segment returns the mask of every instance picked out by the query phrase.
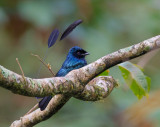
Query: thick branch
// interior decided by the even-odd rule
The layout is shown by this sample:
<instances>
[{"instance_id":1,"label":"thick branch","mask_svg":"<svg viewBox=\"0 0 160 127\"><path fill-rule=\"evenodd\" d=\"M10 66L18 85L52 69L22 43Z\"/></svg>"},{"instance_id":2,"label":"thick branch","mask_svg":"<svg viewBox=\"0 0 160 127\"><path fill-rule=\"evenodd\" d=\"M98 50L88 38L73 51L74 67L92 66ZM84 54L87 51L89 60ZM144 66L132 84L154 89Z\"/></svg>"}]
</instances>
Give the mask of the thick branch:
<instances>
[{"instance_id":1,"label":"thick branch","mask_svg":"<svg viewBox=\"0 0 160 127\"><path fill-rule=\"evenodd\" d=\"M82 68L75 70L71 71L69 74L64 77L57 77L42 79L35 79L27 78L25 77L26 81L23 80L22 76L19 75L13 72L8 70L1 66L0 67L0 86L8 89L15 93L28 96L32 96L43 97L48 95L63 94L69 93L70 94L74 94L75 92L82 91L84 86L92 79L96 76L101 73L105 70L115 65L134 58L144 54L152 50L160 47L160 35L144 41L135 45L125 48L105 56L90 64Z\"/></svg>"},{"instance_id":2,"label":"thick branch","mask_svg":"<svg viewBox=\"0 0 160 127\"><path fill-rule=\"evenodd\" d=\"M20 94L22 95L36 97L34 96L41 97L62 93L66 93L66 91L74 91L71 89L76 88L74 87L72 82L68 80L64 77L44 78L46 79L34 79L26 77L25 76L25 81L23 77L9 70L8 70L2 66L0 66L0 86L12 91L13 93ZM65 86L64 84L65 82ZM82 86L81 88L83 88Z\"/></svg>"},{"instance_id":3,"label":"thick branch","mask_svg":"<svg viewBox=\"0 0 160 127\"><path fill-rule=\"evenodd\" d=\"M11 127L21 127L22 125L25 127L33 126L34 125L49 118L53 115L58 112L61 107L72 97L70 96L64 95L58 94L60 95L55 95L49 103L47 107L44 111L40 111L40 109L38 109L31 113L20 118L22 119L18 120L17 120L12 123ZM104 76L106 77L98 77L94 79L87 85L86 86L84 90L81 94L75 96L79 99L87 101L96 101L107 97L111 92L116 85L117 87L117 84L113 77L109 76Z\"/></svg>"},{"instance_id":4,"label":"thick branch","mask_svg":"<svg viewBox=\"0 0 160 127\"><path fill-rule=\"evenodd\" d=\"M20 120L17 120L12 123L10 127L31 127L36 124L49 118L54 114L59 111L59 110L70 98L70 96L60 95L61 94L57 95L56 95L52 98L47 107L44 111L40 111L40 109L38 109L31 113L20 118Z\"/></svg>"},{"instance_id":5,"label":"thick branch","mask_svg":"<svg viewBox=\"0 0 160 127\"><path fill-rule=\"evenodd\" d=\"M117 82L116 82L112 76L101 76L96 78L95 78L88 83L85 87L83 91L83 92L74 95L75 98L80 99L84 101L96 101L101 100L107 97L112 91L114 87L118 86Z\"/></svg>"},{"instance_id":6,"label":"thick branch","mask_svg":"<svg viewBox=\"0 0 160 127\"><path fill-rule=\"evenodd\" d=\"M160 48L160 35L151 38L142 42L126 48L121 49L117 51L107 55L88 65L84 67L77 70L75 70L69 73L66 77L70 77L68 78L74 77L76 74L82 85L83 83L85 84L96 76L101 73L105 70L109 69L109 68L114 66L118 64L132 59L145 54L155 49Z\"/></svg>"},{"instance_id":7,"label":"thick branch","mask_svg":"<svg viewBox=\"0 0 160 127\"><path fill-rule=\"evenodd\" d=\"M107 93L103 94L104 90L106 90L106 87L110 89L110 85L107 85L107 82L105 82L102 89L96 86L103 83L99 83L100 81L96 82L90 86L89 85L88 83L99 74L105 70L115 65L134 58L144 54L152 50L160 47L160 35L159 35L135 45L120 50L105 56L90 64L82 68L75 70L71 71L69 74L64 77L57 77L42 79L35 79L27 78L25 77L26 81L25 82L21 76L10 71L1 66L0 67L0 86L1 86L10 90L15 93L28 96L34 96L41 97L45 96L50 95L55 95L52 100L47 107L46 111L41 111L38 109L32 113L23 117L19 121L15 121L12 125L13 126L28 126L35 125L35 124L48 118L58 111L69 99L72 95L80 99L84 100L88 100L92 101L102 99L98 96L101 95L102 98L108 95ZM101 92L97 94L96 95L97 90ZM104 82L104 80L100 80L102 81L100 82ZM106 91L109 93L112 91Z\"/></svg>"}]
</instances>

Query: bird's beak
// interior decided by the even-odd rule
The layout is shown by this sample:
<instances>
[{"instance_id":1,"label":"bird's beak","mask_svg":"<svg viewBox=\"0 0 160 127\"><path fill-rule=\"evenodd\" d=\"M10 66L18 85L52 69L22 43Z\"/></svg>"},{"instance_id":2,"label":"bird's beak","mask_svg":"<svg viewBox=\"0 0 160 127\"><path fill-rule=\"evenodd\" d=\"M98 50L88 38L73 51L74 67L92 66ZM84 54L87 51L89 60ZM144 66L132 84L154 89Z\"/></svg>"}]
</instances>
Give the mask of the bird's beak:
<instances>
[{"instance_id":1,"label":"bird's beak","mask_svg":"<svg viewBox=\"0 0 160 127\"><path fill-rule=\"evenodd\" d=\"M84 56L89 55L89 53L87 52L83 54Z\"/></svg>"}]
</instances>

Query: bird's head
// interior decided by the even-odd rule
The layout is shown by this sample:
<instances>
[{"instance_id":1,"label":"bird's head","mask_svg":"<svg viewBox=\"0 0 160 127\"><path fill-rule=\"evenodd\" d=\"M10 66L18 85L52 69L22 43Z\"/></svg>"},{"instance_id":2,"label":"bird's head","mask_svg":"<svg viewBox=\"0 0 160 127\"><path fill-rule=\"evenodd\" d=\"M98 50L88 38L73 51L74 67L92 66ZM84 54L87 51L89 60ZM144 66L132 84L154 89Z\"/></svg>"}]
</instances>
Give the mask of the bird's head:
<instances>
[{"instance_id":1,"label":"bird's head","mask_svg":"<svg viewBox=\"0 0 160 127\"><path fill-rule=\"evenodd\" d=\"M72 47L69 51L69 54L67 55L71 55L77 58L85 58L86 55L89 55L89 53L83 49L77 46Z\"/></svg>"}]
</instances>

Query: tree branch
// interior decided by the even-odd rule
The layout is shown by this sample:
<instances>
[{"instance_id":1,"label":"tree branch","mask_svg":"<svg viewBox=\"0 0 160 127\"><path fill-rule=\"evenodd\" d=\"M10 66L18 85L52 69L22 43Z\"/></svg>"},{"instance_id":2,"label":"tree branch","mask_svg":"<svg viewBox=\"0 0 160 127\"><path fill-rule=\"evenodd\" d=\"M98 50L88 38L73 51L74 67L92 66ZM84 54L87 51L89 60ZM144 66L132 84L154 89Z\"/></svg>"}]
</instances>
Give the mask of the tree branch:
<instances>
[{"instance_id":1,"label":"tree branch","mask_svg":"<svg viewBox=\"0 0 160 127\"><path fill-rule=\"evenodd\" d=\"M160 35L157 36L149 39L137 44L120 50L105 56L90 64L82 68L75 70L72 71L64 77L57 77L41 79L33 79L25 77L26 81L25 83L21 75L19 75L0 66L0 86L12 91L14 93L15 93L27 96L33 96L42 97L50 95L55 95L47 107L46 111L41 111L38 109L30 114L23 117L19 121L15 121L11 126L30 126L35 125L35 124L48 118L54 114L73 96L80 99L85 100L93 101L98 100L107 96L111 91L107 91L107 89L112 88L111 90L115 87L111 88L107 81L105 83L105 77L102 78L96 82L96 79L93 80L94 83L91 85L89 85L89 82L98 75L107 69L114 66L115 65L134 58L144 54L150 51L160 47ZM99 84L103 84L102 88L97 86L102 86ZM96 93L98 89L99 94L96 94ZM115 83L116 84L114 81L109 84Z\"/></svg>"},{"instance_id":2,"label":"tree branch","mask_svg":"<svg viewBox=\"0 0 160 127\"><path fill-rule=\"evenodd\" d=\"M82 68L75 70L72 71L64 77L57 77L41 79L33 79L25 77L26 81L26 83L21 76L11 71L4 68L4 67L0 66L0 86L12 91L14 93L23 95L28 96L32 96L43 97L49 95L61 94L65 94L70 93L68 94L74 93L80 91L82 91L84 86L92 79L107 69L115 65L134 58L144 54L152 50L160 47L160 35L155 37L154 37L137 44L120 50L105 56L90 64Z\"/></svg>"},{"instance_id":3,"label":"tree branch","mask_svg":"<svg viewBox=\"0 0 160 127\"><path fill-rule=\"evenodd\" d=\"M40 109L38 109L31 113L20 118L20 120L17 120L12 123L10 127L31 127L36 124L49 118L54 114L59 111L59 110L70 98L70 96L67 96L59 94L60 95L55 95L51 100L48 105L44 111L40 111Z\"/></svg>"},{"instance_id":4,"label":"tree branch","mask_svg":"<svg viewBox=\"0 0 160 127\"><path fill-rule=\"evenodd\" d=\"M40 109L35 110L35 111L20 118L20 120L17 120L12 123L11 127L21 127L22 125L25 127L29 127L34 125L49 118L60 110L65 103L72 97L67 95L58 94L53 97L44 111L40 111ZM90 82L86 86L83 91L82 94L76 95L75 97L82 100L89 101L95 101L100 100L107 97L111 92L116 85L117 87L117 84L113 77L109 76L106 76L102 77L98 77L94 79Z\"/></svg>"},{"instance_id":5,"label":"tree branch","mask_svg":"<svg viewBox=\"0 0 160 127\"><path fill-rule=\"evenodd\" d=\"M95 78L88 83L84 88L83 92L81 92L77 94L76 94L72 96L78 99L85 101L96 101L101 100L107 97L112 91L114 87L118 86L117 82L116 82L112 76L100 76L96 78Z\"/></svg>"}]
</instances>

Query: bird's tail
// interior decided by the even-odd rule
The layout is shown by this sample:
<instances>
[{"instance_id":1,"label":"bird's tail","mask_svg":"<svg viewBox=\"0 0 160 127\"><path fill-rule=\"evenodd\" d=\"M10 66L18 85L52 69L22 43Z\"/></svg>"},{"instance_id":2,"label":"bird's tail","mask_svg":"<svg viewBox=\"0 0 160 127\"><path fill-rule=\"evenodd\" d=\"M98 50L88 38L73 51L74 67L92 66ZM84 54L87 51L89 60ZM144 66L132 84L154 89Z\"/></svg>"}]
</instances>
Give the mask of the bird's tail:
<instances>
[{"instance_id":1,"label":"bird's tail","mask_svg":"<svg viewBox=\"0 0 160 127\"><path fill-rule=\"evenodd\" d=\"M46 96L48 97L44 97L39 103L39 107L42 112L44 109L45 109L52 98L52 96Z\"/></svg>"}]
</instances>

